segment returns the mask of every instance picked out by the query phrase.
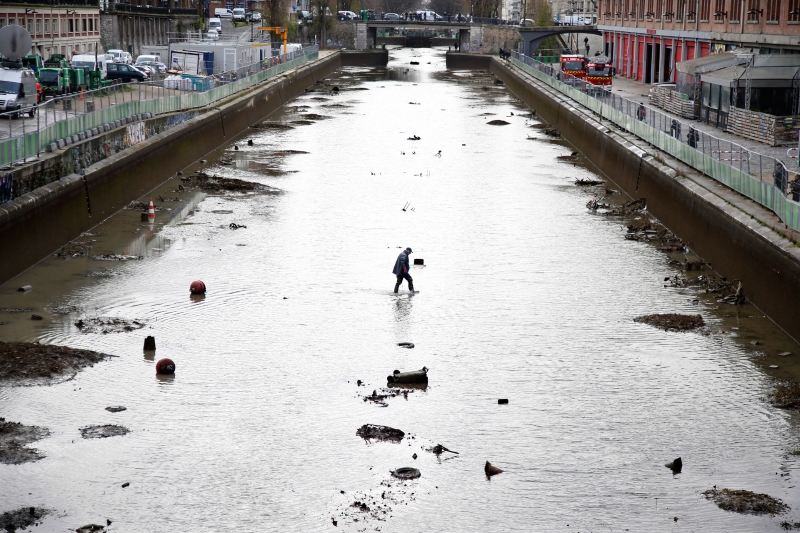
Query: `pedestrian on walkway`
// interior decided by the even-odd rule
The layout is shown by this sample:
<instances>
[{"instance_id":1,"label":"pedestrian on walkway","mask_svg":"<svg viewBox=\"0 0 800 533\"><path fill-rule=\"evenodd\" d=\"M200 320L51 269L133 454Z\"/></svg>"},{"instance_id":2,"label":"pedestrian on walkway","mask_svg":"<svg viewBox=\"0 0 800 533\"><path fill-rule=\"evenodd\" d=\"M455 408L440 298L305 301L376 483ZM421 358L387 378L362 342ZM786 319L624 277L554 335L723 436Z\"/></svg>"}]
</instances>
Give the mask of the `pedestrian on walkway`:
<instances>
[{"instance_id":1,"label":"pedestrian on walkway","mask_svg":"<svg viewBox=\"0 0 800 533\"><path fill-rule=\"evenodd\" d=\"M412 252L412 248L408 247L398 255L393 271L396 276L397 281L394 289L394 293L397 294L403 279L407 280L409 289L409 291L414 292L413 281L412 277L409 274L409 256Z\"/></svg>"}]
</instances>

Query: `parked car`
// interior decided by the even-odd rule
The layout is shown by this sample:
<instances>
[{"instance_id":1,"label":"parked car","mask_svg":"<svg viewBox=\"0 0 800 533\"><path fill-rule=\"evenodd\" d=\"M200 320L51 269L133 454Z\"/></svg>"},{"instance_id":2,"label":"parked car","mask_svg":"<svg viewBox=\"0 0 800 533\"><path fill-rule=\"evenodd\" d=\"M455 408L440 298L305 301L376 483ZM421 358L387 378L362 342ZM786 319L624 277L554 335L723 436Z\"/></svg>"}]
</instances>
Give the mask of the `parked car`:
<instances>
[{"instance_id":1,"label":"parked car","mask_svg":"<svg viewBox=\"0 0 800 533\"><path fill-rule=\"evenodd\" d=\"M232 10L231 9L223 8L215 8L214 16L217 18L232 18L233 14Z\"/></svg>"},{"instance_id":2,"label":"parked car","mask_svg":"<svg viewBox=\"0 0 800 533\"><path fill-rule=\"evenodd\" d=\"M214 30L218 32L218 34L222 34L221 19L219 18L211 18L209 19L208 28L210 30Z\"/></svg>"},{"instance_id":3,"label":"parked car","mask_svg":"<svg viewBox=\"0 0 800 533\"><path fill-rule=\"evenodd\" d=\"M133 66L117 63L107 64L107 78L112 80L117 79L121 80L124 82L130 82L134 80L139 81L143 81L146 79L146 75Z\"/></svg>"},{"instance_id":4,"label":"parked car","mask_svg":"<svg viewBox=\"0 0 800 533\"><path fill-rule=\"evenodd\" d=\"M397 21L402 20L402 18L399 14L393 13L385 13L383 19L386 20L393 21Z\"/></svg>"},{"instance_id":5,"label":"parked car","mask_svg":"<svg viewBox=\"0 0 800 533\"><path fill-rule=\"evenodd\" d=\"M125 51L118 49L112 49L107 52L113 57L115 62L119 63L132 64L133 62L131 54Z\"/></svg>"},{"instance_id":6,"label":"parked car","mask_svg":"<svg viewBox=\"0 0 800 533\"><path fill-rule=\"evenodd\" d=\"M154 72L161 73L166 73L167 69L165 64L158 61L146 61L144 62L137 62L136 66L146 65L150 67Z\"/></svg>"},{"instance_id":7,"label":"parked car","mask_svg":"<svg viewBox=\"0 0 800 533\"><path fill-rule=\"evenodd\" d=\"M232 14L232 18L233 22L245 22L245 10L242 8L234 8Z\"/></svg>"},{"instance_id":8,"label":"parked car","mask_svg":"<svg viewBox=\"0 0 800 533\"><path fill-rule=\"evenodd\" d=\"M251 20L254 22L261 22L262 20L262 18L261 13L257 12L252 12Z\"/></svg>"},{"instance_id":9,"label":"parked car","mask_svg":"<svg viewBox=\"0 0 800 533\"><path fill-rule=\"evenodd\" d=\"M310 11L305 11L301 10L297 12L298 23L301 25L305 24L310 25L313 21L312 15Z\"/></svg>"},{"instance_id":10,"label":"parked car","mask_svg":"<svg viewBox=\"0 0 800 533\"><path fill-rule=\"evenodd\" d=\"M357 17L356 13L355 13L351 11L343 10L344 11L339 11L337 12L337 16L338 20L342 21L355 20Z\"/></svg>"},{"instance_id":11,"label":"parked car","mask_svg":"<svg viewBox=\"0 0 800 533\"><path fill-rule=\"evenodd\" d=\"M131 67L141 72L145 75L145 80L148 80L152 78L152 74L150 69L143 65L139 65L141 66L133 66Z\"/></svg>"},{"instance_id":12,"label":"parked car","mask_svg":"<svg viewBox=\"0 0 800 533\"><path fill-rule=\"evenodd\" d=\"M206 40L211 41L217 41L219 38L219 33L215 30L212 29L207 32L206 36Z\"/></svg>"}]
</instances>

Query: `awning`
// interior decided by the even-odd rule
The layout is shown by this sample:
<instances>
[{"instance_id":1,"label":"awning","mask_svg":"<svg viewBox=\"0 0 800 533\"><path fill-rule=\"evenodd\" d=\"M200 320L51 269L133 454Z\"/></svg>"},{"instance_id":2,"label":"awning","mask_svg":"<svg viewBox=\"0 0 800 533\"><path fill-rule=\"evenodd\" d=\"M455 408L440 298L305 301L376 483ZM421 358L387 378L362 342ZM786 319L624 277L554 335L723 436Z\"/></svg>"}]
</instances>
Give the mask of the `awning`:
<instances>
[{"instance_id":1,"label":"awning","mask_svg":"<svg viewBox=\"0 0 800 533\"><path fill-rule=\"evenodd\" d=\"M736 61L736 56L732 53L724 53L720 54L713 54L708 56L690 60L681 61L675 64L678 72L692 75L698 75L703 73L721 69L725 67L734 65Z\"/></svg>"}]
</instances>

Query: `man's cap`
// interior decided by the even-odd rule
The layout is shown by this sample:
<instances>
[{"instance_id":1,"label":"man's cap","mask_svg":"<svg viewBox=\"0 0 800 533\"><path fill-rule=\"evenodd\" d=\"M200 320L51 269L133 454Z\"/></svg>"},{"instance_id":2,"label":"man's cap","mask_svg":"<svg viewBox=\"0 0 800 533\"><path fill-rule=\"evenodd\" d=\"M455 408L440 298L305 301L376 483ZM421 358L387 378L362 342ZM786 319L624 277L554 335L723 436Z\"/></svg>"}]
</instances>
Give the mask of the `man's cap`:
<instances>
[{"instance_id":1,"label":"man's cap","mask_svg":"<svg viewBox=\"0 0 800 533\"><path fill-rule=\"evenodd\" d=\"M409 252L412 252L413 254L413 250L409 247L408 247L405 249Z\"/></svg>"}]
</instances>

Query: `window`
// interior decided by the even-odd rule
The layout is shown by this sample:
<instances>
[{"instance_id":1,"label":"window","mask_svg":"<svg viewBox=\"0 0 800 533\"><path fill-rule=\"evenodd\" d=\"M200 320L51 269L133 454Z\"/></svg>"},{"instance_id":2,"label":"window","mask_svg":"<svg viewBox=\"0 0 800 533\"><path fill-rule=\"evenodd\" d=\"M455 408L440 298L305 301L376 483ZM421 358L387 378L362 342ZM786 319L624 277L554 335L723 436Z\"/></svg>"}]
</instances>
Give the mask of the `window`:
<instances>
[{"instance_id":1,"label":"window","mask_svg":"<svg viewBox=\"0 0 800 533\"><path fill-rule=\"evenodd\" d=\"M760 8L760 0L747 0L747 22L757 23L759 19L759 15L758 11Z\"/></svg>"},{"instance_id":2,"label":"window","mask_svg":"<svg viewBox=\"0 0 800 533\"><path fill-rule=\"evenodd\" d=\"M87 30L87 21L86 19L82 19L81 21L82 23L81 28L82 26L82 32L86 32Z\"/></svg>"},{"instance_id":3,"label":"window","mask_svg":"<svg viewBox=\"0 0 800 533\"><path fill-rule=\"evenodd\" d=\"M781 0L767 0L766 19L767 22L778 22L780 18Z\"/></svg>"},{"instance_id":4,"label":"window","mask_svg":"<svg viewBox=\"0 0 800 533\"><path fill-rule=\"evenodd\" d=\"M33 34L33 19L29 19L31 18L27 19L27 30L29 34Z\"/></svg>"},{"instance_id":5,"label":"window","mask_svg":"<svg viewBox=\"0 0 800 533\"><path fill-rule=\"evenodd\" d=\"M676 2L675 17L675 21L682 21L684 13L684 0L677 0Z\"/></svg>"},{"instance_id":6,"label":"window","mask_svg":"<svg viewBox=\"0 0 800 533\"><path fill-rule=\"evenodd\" d=\"M731 0L731 4L729 14L729 21L733 23L739 23L741 20L742 0Z\"/></svg>"},{"instance_id":7,"label":"window","mask_svg":"<svg viewBox=\"0 0 800 533\"><path fill-rule=\"evenodd\" d=\"M663 14L664 10L663 4L663 0L656 0L655 14L655 18L656 20L660 20Z\"/></svg>"},{"instance_id":8,"label":"window","mask_svg":"<svg viewBox=\"0 0 800 533\"><path fill-rule=\"evenodd\" d=\"M714 18L715 22L720 23L724 23L725 19L725 0L715 0L714 9Z\"/></svg>"},{"instance_id":9,"label":"window","mask_svg":"<svg viewBox=\"0 0 800 533\"><path fill-rule=\"evenodd\" d=\"M72 19L68 19L68 31L69 33L73 33L74 31L74 20Z\"/></svg>"},{"instance_id":10,"label":"window","mask_svg":"<svg viewBox=\"0 0 800 533\"><path fill-rule=\"evenodd\" d=\"M41 19L37 19L35 22L36 29L36 33L37 35L41 34Z\"/></svg>"},{"instance_id":11,"label":"window","mask_svg":"<svg viewBox=\"0 0 800 533\"><path fill-rule=\"evenodd\" d=\"M645 19L644 18L644 13L646 12L645 5L645 0L640 0L639 3L637 11L638 17L641 20ZM650 4L651 2L652 4L652 0L648 0Z\"/></svg>"},{"instance_id":12,"label":"window","mask_svg":"<svg viewBox=\"0 0 800 533\"><path fill-rule=\"evenodd\" d=\"M787 20L790 22L800 22L800 0L788 0L788 16Z\"/></svg>"},{"instance_id":13,"label":"window","mask_svg":"<svg viewBox=\"0 0 800 533\"><path fill-rule=\"evenodd\" d=\"M50 33L49 28L50 19L45 19L44 24L44 32L45 34L49 34Z\"/></svg>"},{"instance_id":14,"label":"window","mask_svg":"<svg viewBox=\"0 0 800 533\"><path fill-rule=\"evenodd\" d=\"M675 19L674 7L673 3L674 4L673 0L666 0L665 3L665 9L664 13L666 19L671 20Z\"/></svg>"},{"instance_id":15,"label":"window","mask_svg":"<svg viewBox=\"0 0 800 533\"><path fill-rule=\"evenodd\" d=\"M705 22L709 21L710 7L710 0L700 0L700 11L699 15L701 21L705 21Z\"/></svg>"}]
</instances>

